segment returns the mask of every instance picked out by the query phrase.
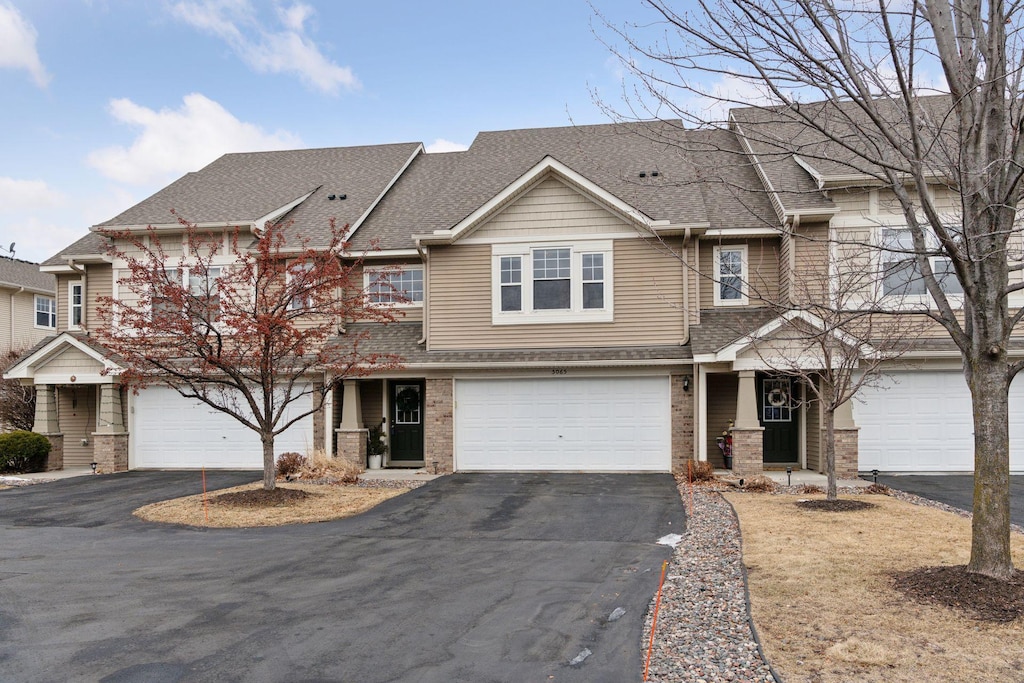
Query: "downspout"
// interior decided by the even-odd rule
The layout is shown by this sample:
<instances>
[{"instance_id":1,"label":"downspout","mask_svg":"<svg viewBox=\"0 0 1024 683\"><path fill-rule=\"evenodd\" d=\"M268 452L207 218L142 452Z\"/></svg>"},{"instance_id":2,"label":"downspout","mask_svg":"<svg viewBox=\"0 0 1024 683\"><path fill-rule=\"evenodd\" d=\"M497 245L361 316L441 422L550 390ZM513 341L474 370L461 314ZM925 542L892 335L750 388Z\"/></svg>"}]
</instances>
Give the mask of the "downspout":
<instances>
[{"instance_id":1,"label":"downspout","mask_svg":"<svg viewBox=\"0 0 1024 683\"><path fill-rule=\"evenodd\" d=\"M688 258L688 250L691 237L691 228L687 227L685 230L682 247L683 271L683 313L684 325L683 338L680 342L681 347L689 342L690 316L689 281L691 273Z\"/></svg>"},{"instance_id":2,"label":"downspout","mask_svg":"<svg viewBox=\"0 0 1024 683\"><path fill-rule=\"evenodd\" d=\"M795 231L799 229L800 223L800 214L796 213L791 217L790 224L790 229L787 237L790 241L788 270L787 279L787 303L792 305L795 299L794 294L796 263L796 255L797 241L794 237Z\"/></svg>"},{"instance_id":3,"label":"downspout","mask_svg":"<svg viewBox=\"0 0 1024 683\"><path fill-rule=\"evenodd\" d=\"M424 296L421 329L421 338L417 341L417 345L426 345L427 341L428 333L429 304L430 300L429 291L429 264L428 253L421 243L421 239L415 238L415 246L417 251L422 259L424 271Z\"/></svg>"}]
</instances>

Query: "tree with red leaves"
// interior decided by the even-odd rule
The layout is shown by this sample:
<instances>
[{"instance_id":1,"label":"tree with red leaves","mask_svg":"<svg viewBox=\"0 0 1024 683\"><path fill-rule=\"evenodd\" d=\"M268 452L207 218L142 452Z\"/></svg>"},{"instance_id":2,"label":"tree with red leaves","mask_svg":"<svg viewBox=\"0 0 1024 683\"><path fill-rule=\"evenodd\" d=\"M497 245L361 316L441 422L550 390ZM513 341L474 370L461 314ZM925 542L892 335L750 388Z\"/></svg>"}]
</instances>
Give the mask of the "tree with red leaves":
<instances>
[{"instance_id":1,"label":"tree with red leaves","mask_svg":"<svg viewBox=\"0 0 1024 683\"><path fill-rule=\"evenodd\" d=\"M269 224L254 237L240 231L206 231L178 216L184 234L173 232L173 245L150 226L145 233L109 231L110 253L122 274L118 281L118 297L101 297L100 329L94 331L98 340L120 357L122 382L136 390L155 383L172 387L182 396L205 403L258 433L262 442L265 491L275 488L275 438L300 420L322 409L328 394L345 379L399 366L399 357L362 352L363 334L345 333L344 323L354 320L388 323L396 319L392 308L368 305L361 277L362 258L348 258L344 230L331 222L328 243L313 245L307 238L287 245L288 224Z\"/></svg>"}]
</instances>

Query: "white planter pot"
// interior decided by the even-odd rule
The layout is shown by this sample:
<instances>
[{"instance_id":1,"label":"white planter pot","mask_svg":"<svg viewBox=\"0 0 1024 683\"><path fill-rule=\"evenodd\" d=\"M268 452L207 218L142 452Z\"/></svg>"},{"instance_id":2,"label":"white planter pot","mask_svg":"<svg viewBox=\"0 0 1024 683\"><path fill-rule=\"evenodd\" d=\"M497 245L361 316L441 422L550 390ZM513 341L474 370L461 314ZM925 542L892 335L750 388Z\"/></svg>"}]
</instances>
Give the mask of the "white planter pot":
<instances>
[{"instance_id":1,"label":"white planter pot","mask_svg":"<svg viewBox=\"0 0 1024 683\"><path fill-rule=\"evenodd\" d=\"M369 469L374 470L381 469L382 465L382 454L376 454L374 455L369 455L368 458L369 465Z\"/></svg>"}]
</instances>

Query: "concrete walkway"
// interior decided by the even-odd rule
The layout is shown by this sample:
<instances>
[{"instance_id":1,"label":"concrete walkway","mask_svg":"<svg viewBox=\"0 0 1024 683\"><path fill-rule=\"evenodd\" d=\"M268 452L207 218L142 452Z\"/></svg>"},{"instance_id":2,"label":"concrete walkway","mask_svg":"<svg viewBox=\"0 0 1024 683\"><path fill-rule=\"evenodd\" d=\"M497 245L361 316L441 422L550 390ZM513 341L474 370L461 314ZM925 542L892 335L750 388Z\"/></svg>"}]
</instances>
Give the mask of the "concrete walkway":
<instances>
[{"instance_id":1,"label":"concrete walkway","mask_svg":"<svg viewBox=\"0 0 1024 683\"><path fill-rule=\"evenodd\" d=\"M794 469L791 475L784 471L765 471L764 475L770 478L778 484L798 486L807 484L819 486L823 488L827 485L827 475L809 470ZM836 484L840 487L868 487L872 482L862 479L838 479ZM731 470L715 470L715 476L724 479L738 479Z\"/></svg>"}]
</instances>

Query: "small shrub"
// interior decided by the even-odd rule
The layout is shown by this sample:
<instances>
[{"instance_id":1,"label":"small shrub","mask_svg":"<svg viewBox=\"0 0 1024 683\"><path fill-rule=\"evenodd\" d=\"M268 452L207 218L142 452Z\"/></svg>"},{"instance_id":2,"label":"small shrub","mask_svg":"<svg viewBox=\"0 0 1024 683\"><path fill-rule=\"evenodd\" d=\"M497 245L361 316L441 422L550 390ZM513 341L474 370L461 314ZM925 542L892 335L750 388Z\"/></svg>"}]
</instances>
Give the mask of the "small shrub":
<instances>
[{"instance_id":1,"label":"small shrub","mask_svg":"<svg viewBox=\"0 0 1024 683\"><path fill-rule=\"evenodd\" d=\"M707 461L692 461L690 467L690 471L693 481L715 481L714 467L712 463Z\"/></svg>"},{"instance_id":2,"label":"small shrub","mask_svg":"<svg viewBox=\"0 0 1024 683\"><path fill-rule=\"evenodd\" d=\"M864 489L866 493L872 494L887 495L891 495L892 491L891 488L882 484L873 483Z\"/></svg>"},{"instance_id":3,"label":"small shrub","mask_svg":"<svg viewBox=\"0 0 1024 683\"><path fill-rule=\"evenodd\" d=\"M775 491L777 487L776 483L770 478L764 475L757 475L745 481L743 488L748 491L770 493Z\"/></svg>"},{"instance_id":4,"label":"small shrub","mask_svg":"<svg viewBox=\"0 0 1024 683\"><path fill-rule=\"evenodd\" d=\"M46 459L51 449L50 441L42 435L27 431L15 431L0 435L0 472L26 473L42 471L45 467Z\"/></svg>"},{"instance_id":5,"label":"small shrub","mask_svg":"<svg viewBox=\"0 0 1024 683\"><path fill-rule=\"evenodd\" d=\"M798 489L798 493L803 494L819 494L823 492L822 487L812 484L804 484Z\"/></svg>"},{"instance_id":6,"label":"small shrub","mask_svg":"<svg viewBox=\"0 0 1024 683\"><path fill-rule=\"evenodd\" d=\"M297 473L302 469L306 462L305 456L295 452L287 452L280 455L277 460L277 476L282 476L286 477Z\"/></svg>"},{"instance_id":7,"label":"small shrub","mask_svg":"<svg viewBox=\"0 0 1024 683\"><path fill-rule=\"evenodd\" d=\"M357 465L342 459L331 457L323 449L318 449L311 452L300 469L303 479L313 480L322 479L329 479L338 483L353 484L357 482L361 471Z\"/></svg>"}]
</instances>

